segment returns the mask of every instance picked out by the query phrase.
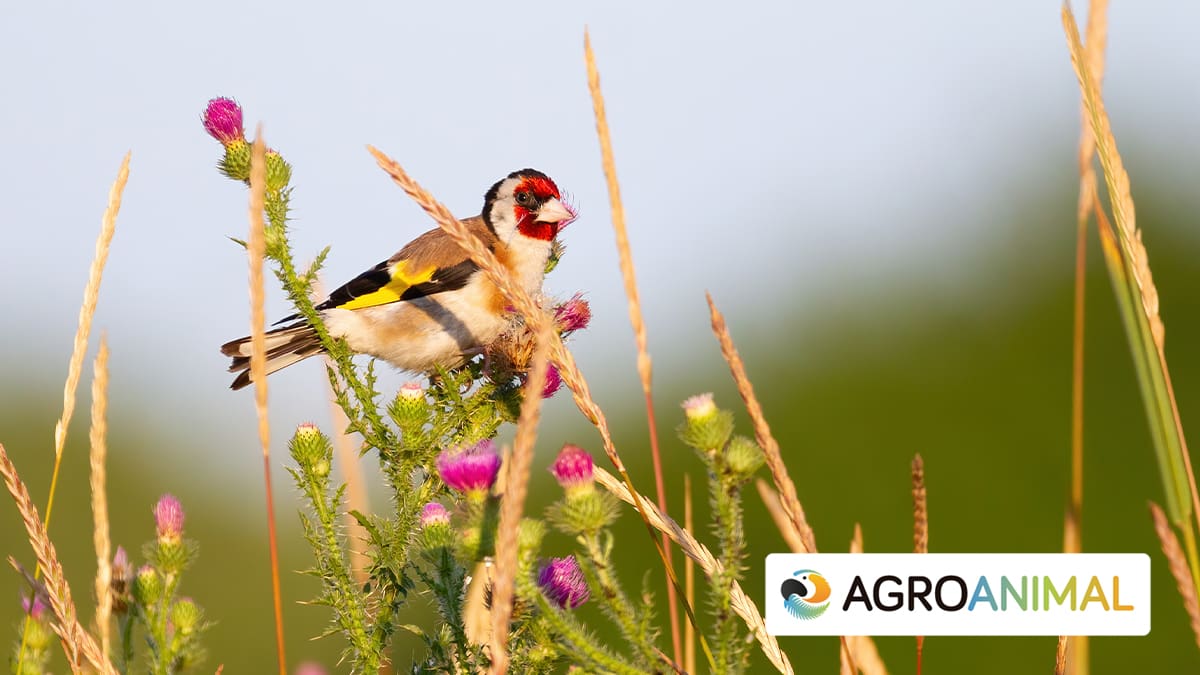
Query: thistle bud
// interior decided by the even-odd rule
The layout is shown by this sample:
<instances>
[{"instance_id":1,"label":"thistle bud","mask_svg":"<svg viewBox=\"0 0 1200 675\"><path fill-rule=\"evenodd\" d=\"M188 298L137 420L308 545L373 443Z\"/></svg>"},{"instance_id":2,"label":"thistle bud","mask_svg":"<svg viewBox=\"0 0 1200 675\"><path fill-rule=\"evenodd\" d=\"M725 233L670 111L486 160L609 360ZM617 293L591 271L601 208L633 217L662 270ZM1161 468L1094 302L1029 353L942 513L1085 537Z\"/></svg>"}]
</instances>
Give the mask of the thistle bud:
<instances>
[{"instance_id":1,"label":"thistle bud","mask_svg":"<svg viewBox=\"0 0 1200 675\"><path fill-rule=\"evenodd\" d=\"M407 382L401 386L391 408L392 417L403 433L416 434L429 420L429 406L425 391L418 382Z\"/></svg>"},{"instance_id":2,"label":"thistle bud","mask_svg":"<svg viewBox=\"0 0 1200 675\"><path fill-rule=\"evenodd\" d=\"M112 608L114 613L121 614L125 612L131 599L130 595L134 578L133 565L129 562L127 553L123 547L118 546L112 562L110 587L113 601Z\"/></svg>"},{"instance_id":3,"label":"thistle bud","mask_svg":"<svg viewBox=\"0 0 1200 675\"><path fill-rule=\"evenodd\" d=\"M594 491L594 464L591 456L583 449L575 445L565 444L549 469L559 484L567 494L568 499Z\"/></svg>"},{"instance_id":4,"label":"thistle bud","mask_svg":"<svg viewBox=\"0 0 1200 675\"><path fill-rule=\"evenodd\" d=\"M203 614L201 608L190 599L185 597L178 600L170 609L170 620L179 634L186 636L195 632L202 627Z\"/></svg>"},{"instance_id":5,"label":"thistle bud","mask_svg":"<svg viewBox=\"0 0 1200 675\"><path fill-rule=\"evenodd\" d=\"M327 477L330 471L332 459L332 445L330 441L320 430L317 426L311 423L304 423L299 425L289 445L290 454L304 473L310 474L319 479Z\"/></svg>"},{"instance_id":6,"label":"thistle bud","mask_svg":"<svg viewBox=\"0 0 1200 675\"><path fill-rule=\"evenodd\" d=\"M756 442L744 436L735 436L730 440L723 453L724 464L735 479L740 482L748 479L762 466L765 460L762 450Z\"/></svg>"},{"instance_id":7,"label":"thistle bud","mask_svg":"<svg viewBox=\"0 0 1200 675\"><path fill-rule=\"evenodd\" d=\"M20 662L12 662L14 673L37 673L48 672L46 668L50 659L50 650L54 641L54 633L50 625L51 614L45 598L41 593L36 593L31 597L21 597L22 612L31 619L26 623L27 629L24 633L25 651Z\"/></svg>"},{"instance_id":8,"label":"thistle bud","mask_svg":"<svg viewBox=\"0 0 1200 675\"><path fill-rule=\"evenodd\" d=\"M450 521L450 517L448 512L442 504L435 502L430 502L423 507L420 519L421 524L423 528L441 525L448 525Z\"/></svg>"},{"instance_id":9,"label":"thistle bud","mask_svg":"<svg viewBox=\"0 0 1200 675\"><path fill-rule=\"evenodd\" d=\"M545 534L545 525L539 520L528 518L522 518L519 524L517 541L518 551L522 554L535 554L539 549Z\"/></svg>"},{"instance_id":10,"label":"thistle bud","mask_svg":"<svg viewBox=\"0 0 1200 675\"><path fill-rule=\"evenodd\" d=\"M677 429L680 439L686 444L700 451L709 453L723 447L731 435L733 428L733 415L727 411L720 410L716 407L711 392L689 397L682 404L685 414L685 420Z\"/></svg>"},{"instance_id":11,"label":"thistle bud","mask_svg":"<svg viewBox=\"0 0 1200 675\"><path fill-rule=\"evenodd\" d=\"M278 152L269 149L266 154L266 186L269 191L278 191L284 189L289 184L291 176L291 169L290 164L286 162Z\"/></svg>"},{"instance_id":12,"label":"thistle bud","mask_svg":"<svg viewBox=\"0 0 1200 675\"><path fill-rule=\"evenodd\" d=\"M692 396L684 400L682 404L686 417L688 421L701 421L714 415L717 411L712 393L704 393Z\"/></svg>"},{"instance_id":13,"label":"thistle bud","mask_svg":"<svg viewBox=\"0 0 1200 675\"><path fill-rule=\"evenodd\" d=\"M218 165L219 171L230 179L241 181L249 181L251 150L249 144L242 140L238 140L226 146L224 155Z\"/></svg>"},{"instance_id":14,"label":"thistle bud","mask_svg":"<svg viewBox=\"0 0 1200 675\"><path fill-rule=\"evenodd\" d=\"M161 596L163 589L162 579L154 568L148 565L143 565L136 573L134 584L134 597L139 605L143 607L151 606L158 602Z\"/></svg>"}]
</instances>

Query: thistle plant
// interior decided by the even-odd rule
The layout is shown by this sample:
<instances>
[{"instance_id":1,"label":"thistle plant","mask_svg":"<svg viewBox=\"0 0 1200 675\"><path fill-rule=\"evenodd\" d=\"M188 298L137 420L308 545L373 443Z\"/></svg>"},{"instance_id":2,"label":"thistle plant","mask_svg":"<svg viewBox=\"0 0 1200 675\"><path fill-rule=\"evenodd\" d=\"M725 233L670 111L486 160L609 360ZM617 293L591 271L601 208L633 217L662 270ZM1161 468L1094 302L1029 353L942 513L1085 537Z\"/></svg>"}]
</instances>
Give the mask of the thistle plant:
<instances>
[{"instance_id":1,"label":"thistle plant","mask_svg":"<svg viewBox=\"0 0 1200 675\"><path fill-rule=\"evenodd\" d=\"M10 661L11 671L14 675L41 675L47 673L55 638L50 622L50 614L47 601L42 593L36 592L21 598L22 617L28 617L29 627L25 634L24 650L22 651L20 641L14 643ZM19 636L23 625L18 623L17 630Z\"/></svg>"},{"instance_id":2,"label":"thistle plant","mask_svg":"<svg viewBox=\"0 0 1200 675\"><path fill-rule=\"evenodd\" d=\"M200 641L209 624L201 607L193 599L180 595L183 572L197 559L197 545L183 537L185 513L178 499L168 494L160 498L153 508L156 536L142 547L146 562L135 571L124 548L118 547L112 562L112 579L113 615L117 618L119 641L118 664L122 673L145 671L159 675L189 672L203 660L205 653ZM138 646L145 646L143 659L138 659Z\"/></svg>"},{"instance_id":3,"label":"thistle plant","mask_svg":"<svg viewBox=\"0 0 1200 675\"><path fill-rule=\"evenodd\" d=\"M746 550L741 489L764 463L763 453L755 442L743 436L733 436L733 415L728 411L717 409L711 393L692 396L683 402L685 418L678 428L680 439L695 450L706 467L710 506L713 514L712 530L717 540L720 571L712 576L709 601L713 622L712 636L714 657L721 672L738 673L746 671L749 655L745 624L736 616L732 606L732 590L744 575Z\"/></svg>"},{"instance_id":4,"label":"thistle plant","mask_svg":"<svg viewBox=\"0 0 1200 675\"><path fill-rule=\"evenodd\" d=\"M609 528L619 516L619 501L610 494L596 489L593 457L580 447L568 444L563 447L550 469L564 493L562 498L548 508L547 517L561 532L575 537L580 547L580 555L575 563L591 587L596 589L596 600L607 617L615 624L633 652L629 658L632 666L644 671L653 671L662 665L657 654L658 629L654 626L653 597L648 590L642 592L640 604L632 603L617 577L613 556L616 542Z\"/></svg>"},{"instance_id":5,"label":"thistle plant","mask_svg":"<svg viewBox=\"0 0 1200 675\"><path fill-rule=\"evenodd\" d=\"M360 366L342 339L331 337L311 299L312 288L329 248L319 252L306 270L298 272L288 235L291 168L278 152L268 152L265 197L267 257L299 316L313 325L332 363L327 372L335 400L350 421L345 431L362 437L361 453L374 453L392 489L394 512L387 514L352 513L368 533L372 559L368 585L360 588L352 581L344 535L339 526L345 488L331 483L332 445L328 437L313 425L300 426L291 440L292 474L307 504L301 520L314 551L315 565L311 572L322 580L323 591L317 602L333 609L333 629L347 640L346 657L357 672L376 672L387 660L387 646L397 626L394 618L418 585L433 596L445 622L443 629L428 632L431 662L448 668L450 663L482 662L480 649L468 644L462 629L464 579L471 565L493 554L499 497L490 493L500 467L500 456L492 440L501 425L516 419L535 346L534 334L514 315L511 329L479 356L456 369L439 369L425 386L415 382L405 384L387 402L377 388L374 361ZM228 98L212 99L203 116L204 128L225 150L217 168L227 177L249 184L249 153L240 106ZM592 316L587 302L578 294L561 303L547 303L561 337L586 328ZM521 522L521 563L531 575L543 526L535 520ZM532 643L515 640L512 651L526 664L553 662L533 657ZM458 533L448 537L450 511L437 512L438 500L454 500ZM562 386L557 370L549 374L541 395L550 397ZM555 267L564 250L557 244L547 268ZM542 645L541 655L553 653Z\"/></svg>"}]
</instances>

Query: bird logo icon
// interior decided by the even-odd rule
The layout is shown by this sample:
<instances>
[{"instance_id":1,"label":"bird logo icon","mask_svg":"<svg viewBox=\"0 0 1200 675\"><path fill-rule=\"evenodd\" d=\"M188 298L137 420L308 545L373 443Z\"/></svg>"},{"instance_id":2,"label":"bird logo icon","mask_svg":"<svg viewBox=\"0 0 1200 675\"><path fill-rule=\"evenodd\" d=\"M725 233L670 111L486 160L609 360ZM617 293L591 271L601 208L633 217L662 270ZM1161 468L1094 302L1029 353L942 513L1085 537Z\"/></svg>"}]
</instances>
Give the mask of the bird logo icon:
<instances>
[{"instance_id":1,"label":"bird logo icon","mask_svg":"<svg viewBox=\"0 0 1200 675\"><path fill-rule=\"evenodd\" d=\"M831 588L824 576L813 570L798 570L781 584L780 591L784 601L784 605L790 615L798 619L807 620L815 619L823 614L830 604Z\"/></svg>"}]
</instances>

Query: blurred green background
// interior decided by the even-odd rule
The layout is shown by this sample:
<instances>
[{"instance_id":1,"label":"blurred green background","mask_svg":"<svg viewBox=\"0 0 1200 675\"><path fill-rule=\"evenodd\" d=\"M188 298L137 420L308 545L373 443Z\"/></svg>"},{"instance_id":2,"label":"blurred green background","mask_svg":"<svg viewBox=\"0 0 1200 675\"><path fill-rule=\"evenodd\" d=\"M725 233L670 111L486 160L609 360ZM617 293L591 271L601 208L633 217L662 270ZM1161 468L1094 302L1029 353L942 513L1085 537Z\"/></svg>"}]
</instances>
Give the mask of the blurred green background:
<instances>
[{"instance_id":1,"label":"blurred green background","mask_svg":"<svg viewBox=\"0 0 1200 675\"><path fill-rule=\"evenodd\" d=\"M958 283L972 290L951 300L939 284L911 286L898 278L872 300L831 301L801 322L784 305L764 308L726 300L716 284L713 288L739 343L823 551L845 551L855 522L863 524L867 551L906 551L911 545L910 459L919 451L927 462L932 552L1054 552L1061 548L1063 507L1068 483L1073 185L1064 181L1018 200L994 217L1011 225L1012 240L984 255ZM209 635L210 665L225 664L227 672L268 672L272 666L272 628L262 507L258 492L230 495L210 479L176 475L208 452L205 423L159 418L152 400L115 409L110 429L113 540L134 551L153 533L150 505L168 484L188 508L187 533L201 543L201 557L183 587L218 621ZM1200 664L1179 599L1153 535L1146 506L1162 494L1127 350L1107 278L1094 244L1090 253L1087 330L1085 551L1152 553L1153 563L1153 631L1146 638L1093 638L1093 673L1180 672ZM1186 429L1200 397L1200 363L1190 346L1200 335L1196 238L1183 230L1198 205L1192 195L1135 191L1168 330L1168 353ZM657 402L673 510L681 511L683 473L702 481L699 461L673 437L683 396L713 389L720 404L739 410L739 432L751 432L707 325L697 322L684 343L674 345L695 367L658 371ZM44 501L52 459L51 440L59 393L50 369L31 380L4 384L10 404L0 407L2 438L39 503ZM277 472L289 654L293 664L309 658L333 665L341 646L337 638L311 642L329 617L325 609L296 604L315 594L311 579L294 573L310 562L293 517L298 495ZM86 477L85 397L68 445L53 532L84 617L91 614L90 579L93 569ZM926 672L1048 672L1054 659L1054 638L930 638L926 644ZM643 415L636 383L591 373L614 425L619 448L644 491L652 490ZM543 468L563 441L580 442L600 455L596 434L559 400L540 438L531 509L535 513L558 494ZM627 512L618 530L624 582L635 587L654 555L640 524ZM781 638L799 672L833 672L838 646L833 638ZM755 494L747 498L747 528L752 562L784 546ZM32 564L14 508L1 508L0 549ZM893 673L914 672L912 639L880 638L881 653ZM16 578L10 576L11 601L0 603L0 626L16 624ZM418 645L401 637L393 654L404 669ZM761 602L762 577L753 563L743 585ZM228 471L256 471L258 457L247 440L245 461ZM565 552L570 543L553 536L546 552ZM706 511L703 493L696 487L698 523ZM575 340L577 352L591 349L586 331ZM599 316L598 324L623 323L624 316ZM582 612L601 627L599 613L588 607ZM787 293L787 281L778 279L773 292ZM376 479L373 496L380 507L384 502ZM413 621L426 621L416 602ZM768 667L757 655L755 673ZM698 287L689 301L704 302Z\"/></svg>"}]
</instances>

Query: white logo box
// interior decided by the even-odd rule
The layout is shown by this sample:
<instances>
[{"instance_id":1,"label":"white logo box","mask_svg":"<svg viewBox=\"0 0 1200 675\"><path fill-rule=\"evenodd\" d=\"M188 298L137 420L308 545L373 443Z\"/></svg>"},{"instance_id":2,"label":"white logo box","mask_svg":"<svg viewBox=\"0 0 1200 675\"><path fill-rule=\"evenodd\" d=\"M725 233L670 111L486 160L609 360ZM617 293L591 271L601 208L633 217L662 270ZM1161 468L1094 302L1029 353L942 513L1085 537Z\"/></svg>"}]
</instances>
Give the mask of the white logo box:
<instances>
[{"instance_id":1,"label":"white logo box","mask_svg":"<svg viewBox=\"0 0 1200 675\"><path fill-rule=\"evenodd\" d=\"M888 635L913 636L1056 636L1060 635L1141 636L1150 632L1150 557L1146 554L933 554L770 554L765 561L765 620L768 633L781 636ZM819 604L806 606L798 612L816 617L804 619L789 614L781 588L787 579L798 579L787 587L798 598L803 587L809 596L820 595L821 580L793 577L798 571L816 572L829 586L828 606L821 613Z\"/></svg>"}]
</instances>

